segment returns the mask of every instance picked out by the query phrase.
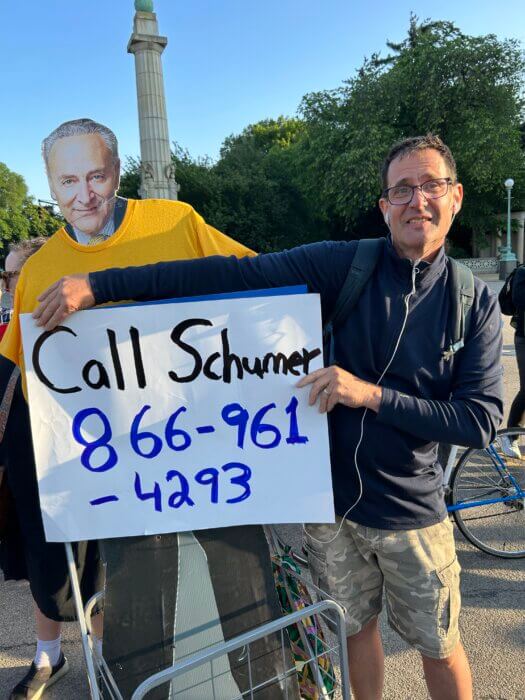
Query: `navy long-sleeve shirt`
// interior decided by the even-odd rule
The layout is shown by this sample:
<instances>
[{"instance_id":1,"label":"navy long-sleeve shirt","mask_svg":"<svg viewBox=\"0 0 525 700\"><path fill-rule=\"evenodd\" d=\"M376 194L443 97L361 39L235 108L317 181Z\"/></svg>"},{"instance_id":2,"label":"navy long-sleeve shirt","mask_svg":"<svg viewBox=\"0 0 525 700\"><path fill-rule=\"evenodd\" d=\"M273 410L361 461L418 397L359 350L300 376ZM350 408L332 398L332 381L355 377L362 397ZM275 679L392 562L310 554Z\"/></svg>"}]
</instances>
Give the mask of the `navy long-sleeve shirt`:
<instances>
[{"instance_id":1,"label":"navy long-sleeve shirt","mask_svg":"<svg viewBox=\"0 0 525 700\"><path fill-rule=\"evenodd\" d=\"M357 450L363 409L354 409L338 404L329 416L332 444L332 467L336 512L342 516L355 501L358 493L357 463L363 486L363 496L347 517L367 526L389 529L408 529L428 526L446 517L442 488L442 470L437 460L437 442L482 447L490 442L502 418L501 323L497 298L482 281L475 279L475 297L465 347L447 361L441 355L449 344L450 297L447 259L442 249L432 263L420 262L416 268L410 260L400 258L388 240L373 274L352 311L333 335L336 364L364 380L377 383L393 354L404 323L407 294L416 289L409 301L406 324L393 359L381 383L382 397L379 413L366 412L363 441ZM215 257L90 273L90 280L97 303L128 299L145 300L301 284L320 294L323 316L329 319L355 253L357 242L322 242L251 258Z\"/></svg>"}]
</instances>

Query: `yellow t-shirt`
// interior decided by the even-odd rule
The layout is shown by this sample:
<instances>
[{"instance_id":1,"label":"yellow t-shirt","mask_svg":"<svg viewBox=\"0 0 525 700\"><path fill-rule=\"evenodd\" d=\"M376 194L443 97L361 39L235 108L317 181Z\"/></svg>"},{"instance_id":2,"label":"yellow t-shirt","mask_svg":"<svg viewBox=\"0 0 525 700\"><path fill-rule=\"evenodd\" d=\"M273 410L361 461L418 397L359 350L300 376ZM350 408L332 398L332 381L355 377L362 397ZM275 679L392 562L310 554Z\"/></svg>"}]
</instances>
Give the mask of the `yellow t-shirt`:
<instances>
[{"instance_id":1,"label":"yellow t-shirt","mask_svg":"<svg viewBox=\"0 0 525 700\"><path fill-rule=\"evenodd\" d=\"M234 255L238 257L256 254L249 249L211 227L187 204L177 201L148 199L144 200L128 200L125 216L115 233L104 242L90 246L82 245L73 240L62 227L23 266L16 288L13 317L0 344L0 353L24 370L24 364L19 319L19 314L32 312L38 304L37 299L42 292L63 276L97 271L112 267L121 267L141 265L170 260L199 258L211 255Z\"/></svg>"}]
</instances>

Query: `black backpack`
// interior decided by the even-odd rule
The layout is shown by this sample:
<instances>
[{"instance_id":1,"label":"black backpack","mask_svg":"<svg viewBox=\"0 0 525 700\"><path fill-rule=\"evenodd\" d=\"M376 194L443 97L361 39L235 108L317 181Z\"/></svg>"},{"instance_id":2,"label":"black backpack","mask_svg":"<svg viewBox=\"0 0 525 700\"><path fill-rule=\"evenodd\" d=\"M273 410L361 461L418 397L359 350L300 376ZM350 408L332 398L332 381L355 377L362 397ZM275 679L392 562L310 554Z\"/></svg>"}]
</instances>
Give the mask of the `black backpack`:
<instances>
[{"instance_id":1,"label":"black backpack","mask_svg":"<svg viewBox=\"0 0 525 700\"><path fill-rule=\"evenodd\" d=\"M331 316L324 326L323 335L325 363L329 365L334 363L334 347L333 336L335 331L344 321L357 302L364 287L374 271L385 242L384 238L359 240L354 258L342 288L337 299ZM472 306L474 298L474 280L472 272L469 268L449 257L449 286L451 298L451 312L449 322L449 348L442 353L444 359L448 360L464 346L464 339L468 332L470 324Z\"/></svg>"},{"instance_id":2,"label":"black backpack","mask_svg":"<svg viewBox=\"0 0 525 700\"><path fill-rule=\"evenodd\" d=\"M518 268L516 266L510 273L505 280L504 284L499 293L498 298L502 314L509 316L514 316L517 314L517 310L512 299L512 287L515 274Z\"/></svg>"}]
</instances>

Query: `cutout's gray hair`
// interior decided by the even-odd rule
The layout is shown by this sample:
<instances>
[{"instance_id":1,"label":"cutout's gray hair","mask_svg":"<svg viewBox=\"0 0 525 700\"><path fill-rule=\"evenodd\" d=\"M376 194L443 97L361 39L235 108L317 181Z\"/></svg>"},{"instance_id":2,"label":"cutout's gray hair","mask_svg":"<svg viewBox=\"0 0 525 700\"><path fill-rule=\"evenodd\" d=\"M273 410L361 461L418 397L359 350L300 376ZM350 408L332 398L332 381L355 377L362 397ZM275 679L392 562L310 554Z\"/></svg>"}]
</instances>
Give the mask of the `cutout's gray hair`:
<instances>
[{"instance_id":1,"label":"cutout's gray hair","mask_svg":"<svg viewBox=\"0 0 525 700\"><path fill-rule=\"evenodd\" d=\"M111 152L115 161L119 159L118 150L118 142L114 133L107 127L88 118L83 118L65 122L59 126L46 137L42 142L42 154L47 171L49 157L52 147L59 139L72 136L90 134L99 134Z\"/></svg>"}]
</instances>

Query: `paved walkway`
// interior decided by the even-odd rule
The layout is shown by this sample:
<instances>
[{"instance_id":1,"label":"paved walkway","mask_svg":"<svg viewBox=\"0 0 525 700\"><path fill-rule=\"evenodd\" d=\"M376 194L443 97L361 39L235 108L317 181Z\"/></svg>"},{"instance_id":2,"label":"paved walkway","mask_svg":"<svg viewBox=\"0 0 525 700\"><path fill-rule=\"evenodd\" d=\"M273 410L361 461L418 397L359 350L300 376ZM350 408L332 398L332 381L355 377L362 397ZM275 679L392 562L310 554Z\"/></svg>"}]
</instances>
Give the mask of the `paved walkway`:
<instances>
[{"instance_id":1,"label":"paved walkway","mask_svg":"<svg viewBox=\"0 0 525 700\"><path fill-rule=\"evenodd\" d=\"M525 607L525 560L507 561L494 558L482 553L468 545L458 532L457 537L459 558L463 569L462 580L463 609L461 619L462 637L472 663L476 700L525 700L525 671L523 662L525 649L525 627L523 611ZM0 578L0 700L6 698L25 666L30 663L34 649L31 604L27 583L4 583ZM418 656L387 628L383 621L386 661L385 700L425 700L427 697ZM72 671L45 697L51 700L88 700L88 693L76 624L65 625L64 646ZM505 389L507 411L518 383L513 346L513 334L507 320L504 330L504 347L502 361L505 373ZM299 538L298 528L290 528L290 537ZM499 289L500 283L490 282L491 286Z\"/></svg>"}]
</instances>

